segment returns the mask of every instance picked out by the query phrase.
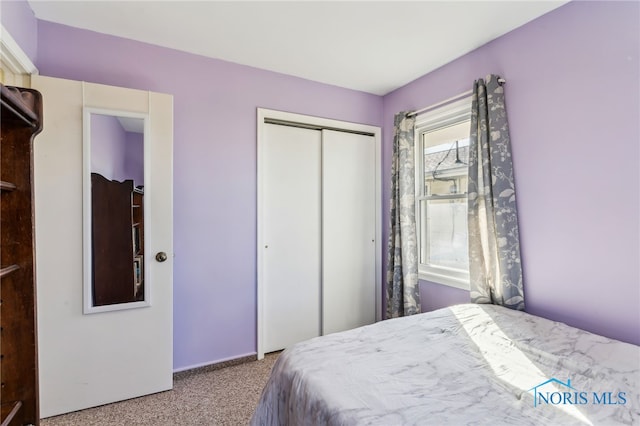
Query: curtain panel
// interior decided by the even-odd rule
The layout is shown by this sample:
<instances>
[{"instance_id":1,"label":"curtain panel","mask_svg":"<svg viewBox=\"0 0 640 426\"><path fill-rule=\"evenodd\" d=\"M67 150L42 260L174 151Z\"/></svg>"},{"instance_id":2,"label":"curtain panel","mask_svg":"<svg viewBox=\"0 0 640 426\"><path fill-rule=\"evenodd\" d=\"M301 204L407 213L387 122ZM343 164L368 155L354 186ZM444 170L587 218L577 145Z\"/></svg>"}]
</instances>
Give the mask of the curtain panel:
<instances>
[{"instance_id":1,"label":"curtain panel","mask_svg":"<svg viewBox=\"0 0 640 426\"><path fill-rule=\"evenodd\" d=\"M405 111L395 115L394 126L394 139L391 176L390 218L386 282L387 300L386 318L392 318L421 313L418 279L418 265L417 242L415 211L415 162L414 139L415 118L406 116Z\"/></svg>"},{"instance_id":2,"label":"curtain panel","mask_svg":"<svg viewBox=\"0 0 640 426\"><path fill-rule=\"evenodd\" d=\"M485 81L481 79L475 81L472 100L468 189L468 208L470 279L470 294L472 302L502 305L517 310L524 310L524 296L514 178L509 132L504 99L504 89L495 75L488 75Z\"/></svg>"}]
</instances>

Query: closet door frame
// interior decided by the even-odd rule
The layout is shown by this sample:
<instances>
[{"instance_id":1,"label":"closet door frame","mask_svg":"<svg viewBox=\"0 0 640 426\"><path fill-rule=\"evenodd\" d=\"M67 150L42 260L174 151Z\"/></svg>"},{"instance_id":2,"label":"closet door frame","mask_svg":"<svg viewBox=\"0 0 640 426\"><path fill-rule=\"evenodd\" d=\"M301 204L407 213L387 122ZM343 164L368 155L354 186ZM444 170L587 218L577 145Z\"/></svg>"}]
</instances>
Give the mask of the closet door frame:
<instances>
[{"instance_id":1,"label":"closet door frame","mask_svg":"<svg viewBox=\"0 0 640 426\"><path fill-rule=\"evenodd\" d=\"M264 259L263 255L265 246L263 217L264 200L263 175L265 132L265 121L287 122L300 127L305 127L371 134L374 138L375 148L375 301L376 310L375 319L379 322L382 318L382 194L381 171L381 128L374 126L280 111L262 108L257 108L257 245L256 249L257 259L257 310L256 314L257 344L257 359L264 359L264 341L263 336L264 314Z\"/></svg>"}]
</instances>

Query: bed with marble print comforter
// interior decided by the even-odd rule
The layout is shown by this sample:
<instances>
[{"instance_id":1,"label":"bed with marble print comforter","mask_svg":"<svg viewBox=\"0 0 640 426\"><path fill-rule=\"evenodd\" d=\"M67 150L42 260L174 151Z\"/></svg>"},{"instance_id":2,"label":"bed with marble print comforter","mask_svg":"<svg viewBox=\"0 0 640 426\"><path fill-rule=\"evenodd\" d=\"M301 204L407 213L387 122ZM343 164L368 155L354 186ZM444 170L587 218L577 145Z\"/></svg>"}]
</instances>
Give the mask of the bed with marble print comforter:
<instances>
[{"instance_id":1,"label":"bed with marble print comforter","mask_svg":"<svg viewBox=\"0 0 640 426\"><path fill-rule=\"evenodd\" d=\"M593 334L553 321L492 305L465 304L418 315L385 321L348 331L320 337L294 345L279 356L251 421L251 425L385 425L559 425L582 424L605 425L615 424L640 425L640 347Z\"/></svg>"}]
</instances>

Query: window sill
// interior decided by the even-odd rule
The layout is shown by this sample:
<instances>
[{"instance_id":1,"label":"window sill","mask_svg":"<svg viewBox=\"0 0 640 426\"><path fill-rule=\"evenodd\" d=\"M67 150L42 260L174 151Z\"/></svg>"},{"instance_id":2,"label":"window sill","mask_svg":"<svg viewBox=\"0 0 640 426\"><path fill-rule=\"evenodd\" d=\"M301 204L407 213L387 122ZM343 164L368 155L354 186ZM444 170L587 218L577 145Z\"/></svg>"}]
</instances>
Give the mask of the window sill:
<instances>
[{"instance_id":1,"label":"window sill","mask_svg":"<svg viewBox=\"0 0 640 426\"><path fill-rule=\"evenodd\" d=\"M467 279L463 279L434 273L432 272L420 271L418 277L419 279L435 283L468 291L470 290L469 282Z\"/></svg>"}]
</instances>

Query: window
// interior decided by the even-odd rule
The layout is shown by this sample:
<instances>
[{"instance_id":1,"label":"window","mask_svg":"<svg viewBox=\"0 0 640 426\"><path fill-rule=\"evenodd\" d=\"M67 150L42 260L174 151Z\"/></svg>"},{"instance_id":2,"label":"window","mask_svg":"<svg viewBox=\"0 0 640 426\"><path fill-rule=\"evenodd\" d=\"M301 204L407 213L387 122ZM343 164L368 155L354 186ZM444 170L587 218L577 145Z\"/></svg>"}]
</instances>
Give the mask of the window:
<instances>
[{"instance_id":1,"label":"window","mask_svg":"<svg viewBox=\"0 0 640 426\"><path fill-rule=\"evenodd\" d=\"M416 216L418 238L419 274L421 279L464 289L469 289L469 270L467 224L467 184L469 149L470 117L471 97L466 98L421 115L416 120Z\"/></svg>"}]
</instances>

